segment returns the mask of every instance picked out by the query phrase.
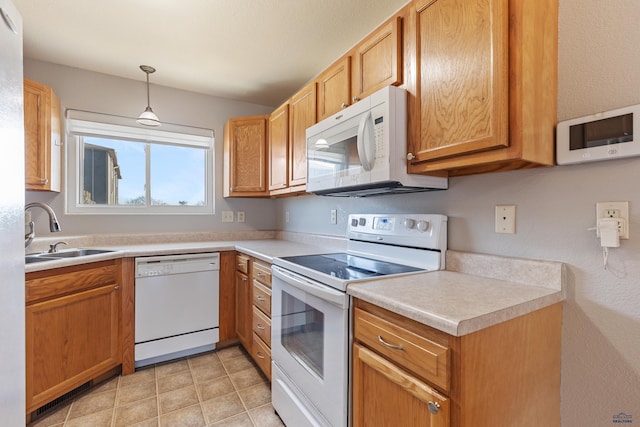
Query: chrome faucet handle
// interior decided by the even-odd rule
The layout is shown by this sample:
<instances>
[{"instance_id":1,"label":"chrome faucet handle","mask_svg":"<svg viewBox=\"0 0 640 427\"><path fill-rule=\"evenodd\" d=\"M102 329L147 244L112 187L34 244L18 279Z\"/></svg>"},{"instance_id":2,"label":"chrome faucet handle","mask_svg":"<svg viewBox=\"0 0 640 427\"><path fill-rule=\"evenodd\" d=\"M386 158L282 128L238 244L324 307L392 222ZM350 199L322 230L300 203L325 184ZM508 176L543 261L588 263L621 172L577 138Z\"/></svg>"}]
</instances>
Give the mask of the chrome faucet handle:
<instances>
[{"instance_id":1,"label":"chrome faucet handle","mask_svg":"<svg viewBox=\"0 0 640 427\"><path fill-rule=\"evenodd\" d=\"M56 253L57 251L57 246L61 244L67 245L68 243L63 241L59 241L54 244L49 244L50 248L48 252L49 253Z\"/></svg>"},{"instance_id":2,"label":"chrome faucet handle","mask_svg":"<svg viewBox=\"0 0 640 427\"><path fill-rule=\"evenodd\" d=\"M25 235L25 248L29 246L35 237L34 227L34 223L35 222L31 221L29 223L30 232Z\"/></svg>"}]
</instances>

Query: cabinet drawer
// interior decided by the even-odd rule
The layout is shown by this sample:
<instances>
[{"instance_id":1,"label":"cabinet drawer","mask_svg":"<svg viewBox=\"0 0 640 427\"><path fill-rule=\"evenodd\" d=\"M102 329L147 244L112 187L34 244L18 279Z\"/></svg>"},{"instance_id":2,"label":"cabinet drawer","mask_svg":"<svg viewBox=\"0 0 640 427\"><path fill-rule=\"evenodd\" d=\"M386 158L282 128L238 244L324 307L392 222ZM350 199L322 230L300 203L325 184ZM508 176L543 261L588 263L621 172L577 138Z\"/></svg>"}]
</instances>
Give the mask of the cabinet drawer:
<instances>
[{"instance_id":1,"label":"cabinet drawer","mask_svg":"<svg viewBox=\"0 0 640 427\"><path fill-rule=\"evenodd\" d=\"M244 255L238 254L236 256L236 270L248 274L249 268L249 257Z\"/></svg>"},{"instance_id":2,"label":"cabinet drawer","mask_svg":"<svg viewBox=\"0 0 640 427\"><path fill-rule=\"evenodd\" d=\"M102 262L50 270L35 272L26 274L25 289L25 298L27 304L34 302L106 285L116 284L118 280L118 269L114 261L105 261Z\"/></svg>"},{"instance_id":3,"label":"cabinet drawer","mask_svg":"<svg viewBox=\"0 0 640 427\"><path fill-rule=\"evenodd\" d=\"M272 293L271 290L256 280L253 280L253 304L261 310L268 316L271 317L271 297Z\"/></svg>"},{"instance_id":4,"label":"cabinet drawer","mask_svg":"<svg viewBox=\"0 0 640 427\"><path fill-rule=\"evenodd\" d=\"M403 367L411 371L444 390L449 390L450 382L450 363L449 348L418 335L404 328L358 308L355 308L354 338Z\"/></svg>"},{"instance_id":5,"label":"cabinet drawer","mask_svg":"<svg viewBox=\"0 0 640 427\"><path fill-rule=\"evenodd\" d=\"M256 363L268 378L271 381L271 352L269 347L262 341L258 335L254 334L253 338L254 337L252 349L252 357Z\"/></svg>"},{"instance_id":6,"label":"cabinet drawer","mask_svg":"<svg viewBox=\"0 0 640 427\"><path fill-rule=\"evenodd\" d=\"M260 310L254 306L253 309L253 332L257 335L263 340L266 345L270 347L271 343L271 319L267 316Z\"/></svg>"},{"instance_id":7,"label":"cabinet drawer","mask_svg":"<svg viewBox=\"0 0 640 427\"><path fill-rule=\"evenodd\" d=\"M270 264L265 264L254 260L252 274L254 279L257 280L266 286L270 288L271 286L271 273Z\"/></svg>"}]
</instances>

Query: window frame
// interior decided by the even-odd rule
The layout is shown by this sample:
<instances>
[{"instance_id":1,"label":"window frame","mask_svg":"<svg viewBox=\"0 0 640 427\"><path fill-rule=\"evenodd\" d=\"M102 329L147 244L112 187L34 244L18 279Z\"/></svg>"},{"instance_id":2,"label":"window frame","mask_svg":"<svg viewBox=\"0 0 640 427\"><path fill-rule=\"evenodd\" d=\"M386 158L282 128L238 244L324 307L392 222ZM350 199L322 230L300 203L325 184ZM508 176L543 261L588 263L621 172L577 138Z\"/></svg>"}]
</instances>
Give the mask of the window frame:
<instances>
[{"instance_id":1,"label":"window frame","mask_svg":"<svg viewBox=\"0 0 640 427\"><path fill-rule=\"evenodd\" d=\"M67 109L65 113L66 123L65 166L65 214L75 215L215 215L215 184L214 180L215 156L215 138L213 129L208 129L165 123L158 128L151 128L140 125L132 118L77 110ZM145 205L121 205L81 204L83 171L84 145L80 139L85 136L137 142L145 144ZM149 196L152 191L149 187L150 179L151 158L148 152L152 144L199 148L205 150L205 174L204 178L205 194L204 205L193 206L185 205L152 205Z\"/></svg>"}]
</instances>

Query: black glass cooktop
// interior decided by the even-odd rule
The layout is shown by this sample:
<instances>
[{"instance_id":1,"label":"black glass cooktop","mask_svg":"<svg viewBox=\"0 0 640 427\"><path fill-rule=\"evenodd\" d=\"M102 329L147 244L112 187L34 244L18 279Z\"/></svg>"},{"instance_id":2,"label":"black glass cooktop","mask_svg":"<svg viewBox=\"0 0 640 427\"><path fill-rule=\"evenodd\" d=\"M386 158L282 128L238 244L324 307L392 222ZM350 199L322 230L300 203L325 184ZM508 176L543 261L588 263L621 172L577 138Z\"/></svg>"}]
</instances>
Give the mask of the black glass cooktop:
<instances>
[{"instance_id":1,"label":"black glass cooktop","mask_svg":"<svg viewBox=\"0 0 640 427\"><path fill-rule=\"evenodd\" d=\"M340 279L349 280L403 273L421 271L422 269L409 266L352 255L345 253L333 253L329 254L283 257L281 258L287 261Z\"/></svg>"}]
</instances>

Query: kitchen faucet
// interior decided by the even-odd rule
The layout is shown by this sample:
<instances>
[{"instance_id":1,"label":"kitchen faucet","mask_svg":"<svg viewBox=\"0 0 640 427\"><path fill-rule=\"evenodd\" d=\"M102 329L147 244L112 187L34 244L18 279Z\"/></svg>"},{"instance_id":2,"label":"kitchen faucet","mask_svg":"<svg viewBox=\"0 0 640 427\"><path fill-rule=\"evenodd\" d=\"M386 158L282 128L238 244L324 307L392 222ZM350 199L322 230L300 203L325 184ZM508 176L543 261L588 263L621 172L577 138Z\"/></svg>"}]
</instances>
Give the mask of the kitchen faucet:
<instances>
[{"instance_id":1,"label":"kitchen faucet","mask_svg":"<svg viewBox=\"0 0 640 427\"><path fill-rule=\"evenodd\" d=\"M52 208L48 205L44 203L40 202L31 202L25 206L25 213L33 207L39 207L45 210L49 217L49 224L51 232L60 232L61 228L57 218ZM30 229L29 233L25 235L25 248L29 246L35 237L34 222L30 220L29 225Z\"/></svg>"}]
</instances>

